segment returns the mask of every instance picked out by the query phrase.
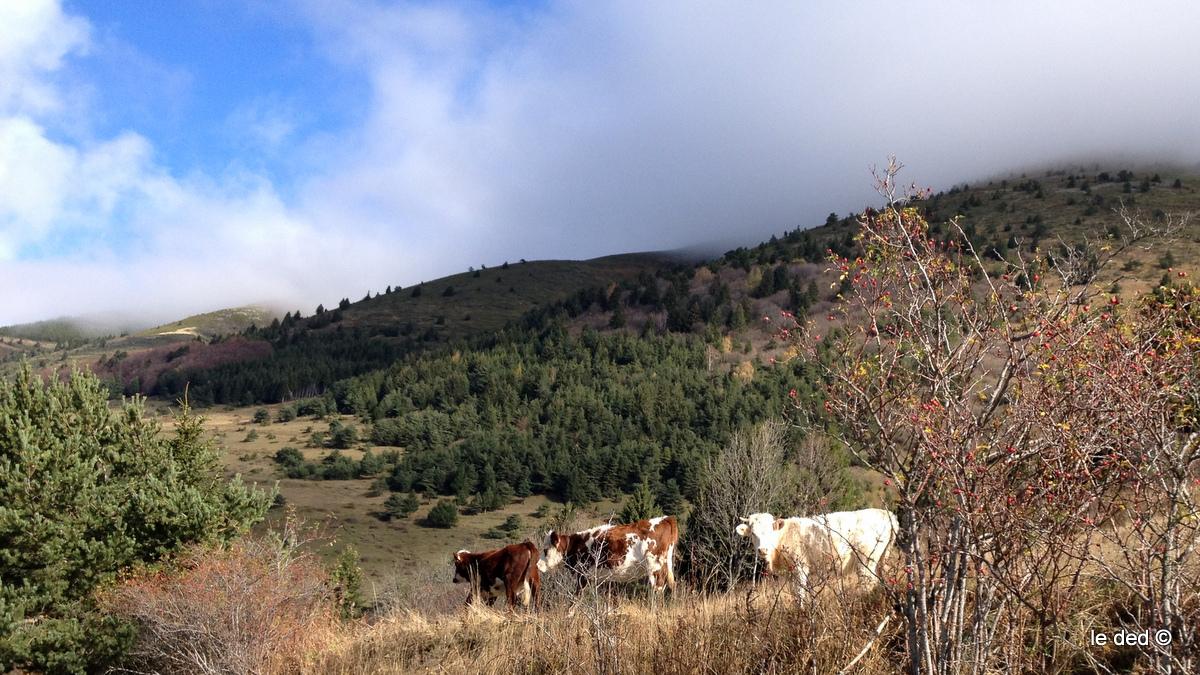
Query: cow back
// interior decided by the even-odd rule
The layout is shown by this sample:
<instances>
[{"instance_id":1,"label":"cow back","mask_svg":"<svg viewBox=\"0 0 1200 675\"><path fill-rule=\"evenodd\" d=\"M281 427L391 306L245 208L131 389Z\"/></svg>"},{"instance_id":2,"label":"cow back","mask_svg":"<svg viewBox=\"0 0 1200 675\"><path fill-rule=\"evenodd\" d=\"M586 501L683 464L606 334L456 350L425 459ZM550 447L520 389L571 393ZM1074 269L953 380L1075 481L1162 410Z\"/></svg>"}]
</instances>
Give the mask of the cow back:
<instances>
[{"instance_id":1,"label":"cow back","mask_svg":"<svg viewBox=\"0 0 1200 675\"><path fill-rule=\"evenodd\" d=\"M625 564L631 548L637 546L646 546L647 550L656 555L665 555L670 548L677 545L679 534L677 521L674 516L663 516L621 525L603 526L571 535L564 558L576 569L585 569L591 566L613 569Z\"/></svg>"}]
</instances>

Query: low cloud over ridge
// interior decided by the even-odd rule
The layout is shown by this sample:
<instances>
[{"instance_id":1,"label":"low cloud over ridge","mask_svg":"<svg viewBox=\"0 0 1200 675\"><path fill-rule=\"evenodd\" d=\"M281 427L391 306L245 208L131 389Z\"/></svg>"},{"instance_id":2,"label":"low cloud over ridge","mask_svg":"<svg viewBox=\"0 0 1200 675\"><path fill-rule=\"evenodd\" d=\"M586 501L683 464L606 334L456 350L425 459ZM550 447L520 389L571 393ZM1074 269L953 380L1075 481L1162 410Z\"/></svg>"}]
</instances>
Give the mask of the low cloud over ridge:
<instances>
[{"instance_id":1,"label":"low cloud over ridge","mask_svg":"<svg viewBox=\"0 0 1200 675\"><path fill-rule=\"evenodd\" d=\"M667 3L544 3L528 7L467 3L438 8L425 3L299 2L295 7L328 62L364 80L368 94L351 127L285 135L300 174L286 178L232 167L219 175L172 173L137 128L110 139L60 134L72 114L71 62L93 49L86 17L70 17L50 0L26 3L44 10L0 19L0 72L19 84L0 90L0 175L22 179L0 188L0 286L7 290L0 324L135 305L163 317L251 301L278 300L303 308L396 283L407 284L503 259L588 257L625 251L671 248L709 241L755 240L862 206L872 198L868 167L894 152L908 165L907 178L937 187L1013 168L1081 158L1116 156L1193 164L1200 160L1200 81L1193 77L1200 61L1189 34L1200 21L1200 7L1186 2L1116 3L843 3L827 8L800 3ZM231 114L254 102L230 102ZM38 42L17 38L41 30Z\"/></svg>"}]
</instances>

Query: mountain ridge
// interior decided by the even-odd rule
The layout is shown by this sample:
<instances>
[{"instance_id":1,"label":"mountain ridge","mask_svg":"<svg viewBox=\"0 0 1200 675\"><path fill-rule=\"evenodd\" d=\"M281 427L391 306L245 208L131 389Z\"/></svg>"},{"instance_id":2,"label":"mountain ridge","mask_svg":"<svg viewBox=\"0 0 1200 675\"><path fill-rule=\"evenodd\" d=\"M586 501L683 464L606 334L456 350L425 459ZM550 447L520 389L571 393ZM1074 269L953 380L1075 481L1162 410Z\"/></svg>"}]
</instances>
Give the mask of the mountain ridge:
<instances>
[{"instance_id":1,"label":"mountain ridge","mask_svg":"<svg viewBox=\"0 0 1200 675\"><path fill-rule=\"evenodd\" d=\"M823 225L784 232L754 246L742 246L702 261L693 249L609 255L584 261L557 260L509 262L497 267L482 267L403 288L392 286L353 302L345 297L338 306L305 313L240 313L238 307L196 315L121 338L94 340L82 347L0 339L0 357L11 363L24 354L50 370L76 363L113 379L114 391L176 396L174 387L215 366L230 369L242 359L277 361L280 368L308 368L285 355L306 352L329 363L329 373L272 388L270 395L238 393L237 402L275 401L281 397L321 391L336 379L383 366L403 354L498 333L516 324L530 325L561 315L572 329L707 332L711 341L737 333L740 349L769 358L769 335L761 331L739 332L758 317L782 309L819 310L836 295L821 278L828 249L846 256L854 252L855 218L831 213ZM1200 211L1200 175L1075 168L1009 175L973 184L961 184L913 203L926 212L935 236L950 236L943 223L956 216L979 251L994 258L1061 245L1091 232L1101 235L1117 226L1114 207L1139 208L1147 221L1163 220L1170 213ZM1193 220L1174 243L1132 252L1107 282L1115 292L1141 293L1154 288L1168 270L1191 268L1200 256L1200 221ZM172 386L159 391L157 377L171 372ZM370 355L352 366L338 363L353 354Z\"/></svg>"}]
</instances>

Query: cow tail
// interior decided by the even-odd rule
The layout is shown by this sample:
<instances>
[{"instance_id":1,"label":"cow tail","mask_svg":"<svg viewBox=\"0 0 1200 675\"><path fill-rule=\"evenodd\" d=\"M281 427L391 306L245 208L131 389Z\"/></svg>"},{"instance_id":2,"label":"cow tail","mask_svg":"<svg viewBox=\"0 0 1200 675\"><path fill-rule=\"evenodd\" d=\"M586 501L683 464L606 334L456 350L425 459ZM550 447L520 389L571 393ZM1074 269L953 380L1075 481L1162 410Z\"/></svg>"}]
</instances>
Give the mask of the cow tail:
<instances>
[{"instance_id":1,"label":"cow tail","mask_svg":"<svg viewBox=\"0 0 1200 675\"><path fill-rule=\"evenodd\" d=\"M530 546L530 558L527 563L524 578L525 583L529 586L529 607L532 608L536 607L540 591L540 580L537 565L539 555L536 546Z\"/></svg>"}]
</instances>

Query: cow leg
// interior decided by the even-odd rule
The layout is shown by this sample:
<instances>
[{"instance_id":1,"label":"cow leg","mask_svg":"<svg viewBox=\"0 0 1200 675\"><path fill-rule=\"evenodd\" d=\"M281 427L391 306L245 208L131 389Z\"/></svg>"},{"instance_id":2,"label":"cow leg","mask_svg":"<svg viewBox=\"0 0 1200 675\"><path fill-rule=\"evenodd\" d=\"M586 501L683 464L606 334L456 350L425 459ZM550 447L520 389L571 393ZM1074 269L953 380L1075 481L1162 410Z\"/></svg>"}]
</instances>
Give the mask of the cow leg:
<instances>
[{"instance_id":1,"label":"cow leg","mask_svg":"<svg viewBox=\"0 0 1200 675\"><path fill-rule=\"evenodd\" d=\"M863 587L866 592L872 592L883 586L884 561L882 554L877 554L875 558L869 561L871 566L862 569L865 583Z\"/></svg>"},{"instance_id":2,"label":"cow leg","mask_svg":"<svg viewBox=\"0 0 1200 675\"><path fill-rule=\"evenodd\" d=\"M668 569L664 566L656 570L653 576L654 580L652 586L657 591L664 593L670 585L670 577Z\"/></svg>"},{"instance_id":3,"label":"cow leg","mask_svg":"<svg viewBox=\"0 0 1200 675\"><path fill-rule=\"evenodd\" d=\"M536 608L539 602L540 590L540 580L537 578L531 578L528 582L530 590L528 607L532 610Z\"/></svg>"},{"instance_id":4,"label":"cow leg","mask_svg":"<svg viewBox=\"0 0 1200 675\"><path fill-rule=\"evenodd\" d=\"M802 602L806 601L810 595L810 590L809 586L810 580L809 570L807 565L801 564L796 566L795 573L795 580L798 598Z\"/></svg>"},{"instance_id":5,"label":"cow leg","mask_svg":"<svg viewBox=\"0 0 1200 675\"><path fill-rule=\"evenodd\" d=\"M666 584L671 590L673 595L675 590L676 582L673 572L673 558L675 546L673 545L668 547L666 565Z\"/></svg>"},{"instance_id":6,"label":"cow leg","mask_svg":"<svg viewBox=\"0 0 1200 675\"><path fill-rule=\"evenodd\" d=\"M668 571L665 566L661 566L652 573L651 594L651 601L657 606L658 602L666 602L666 592L669 586L669 576Z\"/></svg>"},{"instance_id":7,"label":"cow leg","mask_svg":"<svg viewBox=\"0 0 1200 675\"><path fill-rule=\"evenodd\" d=\"M516 594L516 597L518 601L523 607L528 608L532 600L531 595L532 595L532 591L530 583L528 579L527 579L522 582L520 589Z\"/></svg>"},{"instance_id":8,"label":"cow leg","mask_svg":"<svg viewBox=\"0 0 1200 675\"><path fill-rule=\"evenodd\" d=\"M875 553L871 561L870 574L872 582L872 588L882 585L884 569L884 559L886 552L886 547Z\"/></svg>"},{"instance_id":9,"label":"cow leg","mask_svg":"<svg viewBox=\"0 0 1200 675\"><path fill-rule=\"evenodd\" d=\"M505 582L505 589L507 605L509 611L515 611L517 600L517 590L514 584Z\"/></svg>"}]
</instances>

